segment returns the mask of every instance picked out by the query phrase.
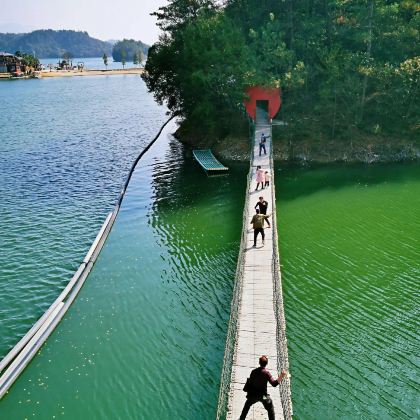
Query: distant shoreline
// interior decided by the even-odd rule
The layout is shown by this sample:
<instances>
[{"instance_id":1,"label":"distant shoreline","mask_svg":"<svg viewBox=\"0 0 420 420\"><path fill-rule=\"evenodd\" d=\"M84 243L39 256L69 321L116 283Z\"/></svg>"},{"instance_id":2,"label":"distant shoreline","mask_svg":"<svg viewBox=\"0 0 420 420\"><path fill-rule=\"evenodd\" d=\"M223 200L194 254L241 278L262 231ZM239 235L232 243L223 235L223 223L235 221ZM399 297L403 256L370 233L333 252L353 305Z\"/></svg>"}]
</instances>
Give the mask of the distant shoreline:
<instances>
[{"instance_id":1,"label":"distant shoreline","mask_svg":"<svg viewBox=\"0 0 420 420\"><path fill-rule=\"evenodd\" d=\"M85 76L110 75L133 74L142 74L144 70L143 68L129 68L125 69L121 69L99 70L88 70L86 69L82 71L74 70L58 70L50 71L46 70L41 72L42 78L53 77L70 77Z\"/></svg>"}]
</instances>

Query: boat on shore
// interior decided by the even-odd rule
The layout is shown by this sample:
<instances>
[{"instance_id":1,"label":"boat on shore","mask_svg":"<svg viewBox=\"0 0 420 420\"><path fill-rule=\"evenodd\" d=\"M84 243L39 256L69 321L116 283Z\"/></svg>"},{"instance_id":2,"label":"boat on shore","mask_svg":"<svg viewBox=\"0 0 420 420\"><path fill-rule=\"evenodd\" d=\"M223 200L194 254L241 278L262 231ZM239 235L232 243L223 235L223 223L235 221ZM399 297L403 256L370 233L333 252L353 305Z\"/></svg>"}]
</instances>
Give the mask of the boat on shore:
<instances>
[{"instance_id":1,"label":"boat on shore","mask_svg":"<svg viewBox=\"0 0 420 420\"><path fill-rule=\"evenodd\" d=\"M10 76L10 80L14 80L29 79L30 77L29 75L20 73L21 74L13 74L13 72Z\"/></svg>"}]
</instances>

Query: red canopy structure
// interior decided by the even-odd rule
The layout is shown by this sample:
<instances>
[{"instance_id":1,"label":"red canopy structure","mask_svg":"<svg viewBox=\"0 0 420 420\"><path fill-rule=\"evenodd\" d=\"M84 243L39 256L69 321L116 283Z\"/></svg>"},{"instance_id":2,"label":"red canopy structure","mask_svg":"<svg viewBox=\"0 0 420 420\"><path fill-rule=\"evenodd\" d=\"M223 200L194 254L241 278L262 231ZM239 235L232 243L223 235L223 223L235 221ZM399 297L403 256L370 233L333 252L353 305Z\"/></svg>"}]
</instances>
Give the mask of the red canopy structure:
<instances>
[{"instance_id":1,"label":"red canopy structure","mask_svg":"<svg viewBox=\"0 0 420 420\"><path fill-rule=\"evenodd\" d=\"M272 120L279 110L281 106L281 97L279 88L266 88L259 86L255 86L247 89L246 92L250 100L245 100L244 103L246 109L249 116L255 121L256 117L256 112L257 106L267 110L268 118Z\"/></svg>"}]
</instances>

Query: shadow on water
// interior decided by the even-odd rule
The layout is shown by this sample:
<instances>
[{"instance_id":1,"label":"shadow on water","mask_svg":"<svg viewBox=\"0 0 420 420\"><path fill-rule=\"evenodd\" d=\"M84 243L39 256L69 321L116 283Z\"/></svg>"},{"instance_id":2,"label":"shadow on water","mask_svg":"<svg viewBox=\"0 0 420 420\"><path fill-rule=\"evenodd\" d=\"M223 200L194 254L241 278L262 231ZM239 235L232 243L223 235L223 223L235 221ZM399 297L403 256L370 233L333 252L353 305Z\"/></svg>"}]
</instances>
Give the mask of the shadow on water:
<instances>
[{"instance_id":1,"label":"shadow on water","mask_svg":"<svg viewBox=\"0 0 420 420\"><path fill-rule=\"evenodd\" d=\"M276 178L279 231L290 360L292 372L292 396L296 417L307 419L374 419L410 419L419 417L418 395L419 385L416 375L418 363L414 355L418 353L418 307L420 268L418 255L420 232L419 208L420 204L420 167L415 164L335 166L306 169L290 169L278 170Z\"/></svg>"},{"instance_id":2,"label":"shadow on water","mask_svg":"<svg viewBox=\"0 0 420 420\"><path fill-rule=\"evenodd\" d=\"M190 151L173 139L163 160L155 164L153 170L153 203L148 213L148 221L156 234L155 238L168 265L161 278L165 286L165 294L170 299L173 319L171 329L178 334L170 339L176 342L178 355L170 357L176 358L181 366L189 365L189 371L178 371L178 378L186 384L184 391L188 397L188 402L184 399L177 411L182 418L212 418L216 410L218 392L232 292L242 225L242 213L248 165L229 163L229 176L207 176L200 166L193 160ZM196 414L189 416L182 404L186 404ZM172 346L164 338L163 347Z\"/></svg>"},{"instance_id":3,"label":"shadow on water","mask_svg":"<svg viewBox=\"0 0 420 420\"><path fill-rule=\"evenodd\" d=\"M384 183L399 183L407 181L420 179L420 165L416 163L363 164L359 164L345 165L341 164L323 165L313 165L309 167L297 166L298 165L276 163L276 185L280 190L281 194L278 198L289 201L300 197L304 197L322 190L338 190L348 186L363 186L376 185Z\"/></svg>"}]
</instances>

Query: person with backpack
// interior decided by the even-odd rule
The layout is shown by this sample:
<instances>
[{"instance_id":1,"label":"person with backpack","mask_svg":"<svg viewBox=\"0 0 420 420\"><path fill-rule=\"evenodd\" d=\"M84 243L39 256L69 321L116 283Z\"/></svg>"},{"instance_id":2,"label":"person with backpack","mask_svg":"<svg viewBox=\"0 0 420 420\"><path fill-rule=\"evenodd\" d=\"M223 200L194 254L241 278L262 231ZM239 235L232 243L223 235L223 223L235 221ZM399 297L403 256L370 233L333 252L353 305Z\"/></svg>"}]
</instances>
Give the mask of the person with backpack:
<instances>
[{"instance_id":1,"label":"person with backpack","mask_svg":"<svg viewBox=\"0 0 420 420\"><path fill-rule=\"evenodd\" d=\"M276 380L272 376L266 367L268 363L268 357L264 355L259 358L259 366L251 372L250 377L248 378L244 387L244 391L247 392L246 400L239 420L245 420L248 413L252 405L258 402L262 403L267 411L270 420L275 420L274 405L267 391L267 385L268 381L274 388L287 376L287 372L283 370Z\"/></svg>"},{"instance_id":2,"label":"person with backpack","mask_svg":"<svg viewBox=\"0 0 420 420\"><path fill-rule=\"evenodd\" d=\"M260 214L260 210L256 208L256 213L253 217L250 223L253 225L254 233L254 243L253 247L256 247L256 243L258 234L261 233L262 239L262 245L264 246L265 235L264 230L264 221L265 221L271 216L269 215Z\"/></svg>"},{"instance_id":3,"label":"person with backpack","mask_svg":"<svg viewBox=\"0 0 420 420\"><path fill-rule=\"evenodd\" d=\"M259 156L261 156L262 149L264 152L265 155L266 153L266 146L265 148L267 138L271 137L269 136L265 136L263 132L262 131L259 145Z\"/></svg>"}]
</instances>

